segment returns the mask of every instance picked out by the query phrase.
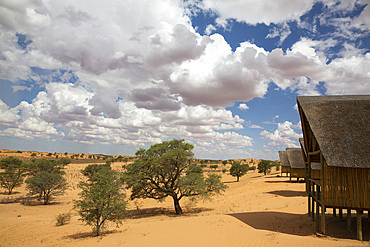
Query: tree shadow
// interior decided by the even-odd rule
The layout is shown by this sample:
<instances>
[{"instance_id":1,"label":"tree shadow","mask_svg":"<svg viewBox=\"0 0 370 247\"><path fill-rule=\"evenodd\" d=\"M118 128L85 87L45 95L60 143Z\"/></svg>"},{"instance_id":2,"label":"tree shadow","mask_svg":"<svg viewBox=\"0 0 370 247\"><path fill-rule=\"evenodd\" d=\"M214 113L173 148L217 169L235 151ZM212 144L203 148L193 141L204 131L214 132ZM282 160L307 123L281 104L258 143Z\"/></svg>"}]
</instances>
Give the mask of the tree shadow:
<instances>
[{"instance_id":1,"label":"tree shadow","mask_svg":"<svg viewBox=\"0 0 370 247\"><path fill-rule=\"evenodd\" d=\"M290 181L288 177L287 180L283 180L282 182L282 180L278 181L270 181L268 180L263 182L268 183L305 183L305 182L304 180L300 180L299 182L295 179L296 180L292 180Z\"/></svg>"},{"instance_id":2,"label":"tree shadow","mask_svg":"<svg viewBox=\"0 0 370 247\"><path fill-rule=\"evenodd\" d=\"M152 208L138 209L132 210L128 210L127 213L126 219L137 219L153 217L158 216L167 216L171 217L186 216L190 216L203 212L207 211L211 211L213 209L208 208L196 207L189 207L183 208L183 213L180 215L175 213L174 209L159 207L156 207Z\"/></svg>"},{"instance_id":3,"label":"tree shadow","mask_svg":"<svg viewBox=\"0 0 370 247\"><path fill-rule=\"evenodd\" d=\"M11 196L16 194L20 194L22 192L14 191L9 195L8 192L4 191L5 192L0 192L0 195L4 195Z\"/></svg>"},{"instance_id":4,"label":"tree shadow","mask_svg":"<svg viewBox=\"0 0 370 247\"><path fill-rule=\"evenodd\" d=\"M312 222L310 217L306 214L295 214L280 212L250 212L248 213L242 213L228 214L231 216L256 229L265 230L300 236L306 236L315 235L315 222ZM346 219L344 218L335 217L331 214L326 214L326 236L336 239L357 239L356 226L356 217L352 217L352 232L348 232L346 226ZM363 237L363 241L369 241L370 237L370 221L367 217L363 217L362 223Z\"/></svg>"},{"instance_id":5,"label":"tree shadow","mask_svg":"<svg viewBox=\"0 0 370 247\"><path fill-rule=\"evenodd\" d=\"M306 197L307 195L305 191L300 191L284 190L274 190L276 191L271 191L266 193L270 194L286 197Z\"/></svg>"},{"instance_id":6,"label":"tree shadow","mask_svg":"<svg viewBox=\"0 0 370 247\"><path fill-rule=\"evenodd\" d=\"M64 238L71 239L81 239L97 237L102 237L109 234L120 233L123 231L113 230L105 230L107 231L102 231L100 235L99 236L95 236L92 232L82 232L69 235L64 237Z\"/></svg>"},{"instance_id":7,"label":"tree shadow","mask_svg":"<svg viewBox=\"0 0 370 247\"><path fill-rule=\"evenodd\" d=\"M237 181L235 180L231 181L227 181L222 183L228 184L231 183L237 183Z\"/></svg>"}]
</instances>

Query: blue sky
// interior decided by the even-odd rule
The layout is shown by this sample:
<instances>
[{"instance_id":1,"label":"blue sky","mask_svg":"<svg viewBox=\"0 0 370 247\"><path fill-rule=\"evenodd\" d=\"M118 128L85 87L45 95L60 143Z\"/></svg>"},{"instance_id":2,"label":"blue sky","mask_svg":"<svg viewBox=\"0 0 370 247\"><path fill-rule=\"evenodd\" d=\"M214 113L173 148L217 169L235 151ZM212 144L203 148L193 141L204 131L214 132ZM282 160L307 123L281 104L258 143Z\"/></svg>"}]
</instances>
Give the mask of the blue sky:
<instances>
[{"instance_id":1,"label":"blue sky","mask_svg":"<svg viewBox=\"0 0 370 247\"><path fill-rule=\"evenodd\" d=\"M183 138L194 145L195 157L210 159L253 158L278 159L278 151L290 147L298 147L301 134L300 118L296 108L296 96L303 95L370 94L370 10L369 1L259 0L237 0L233 1L209 0L150 0L101 2L97 1L16 1L6 0L0 2L0 146L5 149L134 155L137 150L165 140Z\"/></svg>"}]
</instances>

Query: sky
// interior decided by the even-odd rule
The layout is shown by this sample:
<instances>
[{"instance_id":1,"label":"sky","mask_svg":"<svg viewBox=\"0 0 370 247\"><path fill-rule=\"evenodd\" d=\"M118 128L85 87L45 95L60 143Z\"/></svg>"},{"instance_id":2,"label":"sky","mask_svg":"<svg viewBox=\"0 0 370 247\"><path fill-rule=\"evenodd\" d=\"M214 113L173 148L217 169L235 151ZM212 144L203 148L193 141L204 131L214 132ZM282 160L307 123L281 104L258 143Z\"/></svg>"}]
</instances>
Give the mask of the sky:
<instances>
[{"instance_id":1,"label":"sky","mask_svg":"<svg viewBox=\"0 0 370 247\"><path fill-rule=\"evenodd\" d=\"M211 159L251 158L277 160L279 151L291 147L299 147L298 139L302 136L300 119L296 103L297 95L345 95L370 94L370 0L351 1L279 0L202 0L114 0L108 1L86 0L1 0L0 5L0 148L22 150L119 155L134 155L137 150L167 140L182 139L194 145L195 158Z\"/></svg>"}]
</instances>

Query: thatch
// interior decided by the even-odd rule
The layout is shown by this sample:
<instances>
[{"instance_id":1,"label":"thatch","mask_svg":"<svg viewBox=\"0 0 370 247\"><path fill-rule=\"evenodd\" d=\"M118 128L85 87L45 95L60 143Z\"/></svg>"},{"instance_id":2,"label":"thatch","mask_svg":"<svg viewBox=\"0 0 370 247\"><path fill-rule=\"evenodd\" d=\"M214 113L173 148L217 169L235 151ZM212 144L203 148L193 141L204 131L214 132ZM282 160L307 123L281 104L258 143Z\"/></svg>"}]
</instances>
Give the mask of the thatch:
<instances>
[{"instance_id":1,"label":"thatch","mask_svg":"<svg viewBox=\"0 0 370 247\"><path fill-rule=\"evenodd\" d=\"M287 153L286 151L278 151L280 159L281 165L284 166L290 166L288 158Z\"/></svg>"},{"instance_id":2,"label":"thatch","mask_svg":"<svg viewBox=\"0 0 370 247\"><path fill-rule=\"evenodd\" d=\"M305 163L303 157L302 151L301 148L287 148L286 151L291 168L305 168Z\"/></svg>"},{"instance_id":3,"label":"thatch","mask_svg":"<svg viewBox=\"0 0 370 247\"><path fill-rule=\"evenodd\" d=\"M370 130L369 126L370 120L370 95L360 95L358 96L298 96L297 100L299 109L300 107L305 117L306 118L302 118L302 126L308 126L312 131L316 139L325 160L328 166L355 168L370 168Z\"/></svg>"}]
</instances>

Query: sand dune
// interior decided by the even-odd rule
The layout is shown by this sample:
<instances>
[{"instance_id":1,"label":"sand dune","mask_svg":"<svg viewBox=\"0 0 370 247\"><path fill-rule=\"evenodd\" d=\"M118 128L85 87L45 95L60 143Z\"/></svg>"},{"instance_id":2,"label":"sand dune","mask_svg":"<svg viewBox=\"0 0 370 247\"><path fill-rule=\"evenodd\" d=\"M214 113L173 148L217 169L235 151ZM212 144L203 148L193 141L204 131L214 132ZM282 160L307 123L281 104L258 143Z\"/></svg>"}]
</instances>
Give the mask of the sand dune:
<instances>
[{"instance_id":1,"label":"sand dune","mask_svg":"<svg viewBox=\"0 0 370 247\"><path fill-rule=\"evenodd\" d=\"M91 229L80 221L76 212L72 211L73 200L78 198L77 182L83 177L79 171L87 164L71 164L66 167L67 176L70 186L66 194L57 198L53 204L44 206L37 204L25 205L19 202L10 202L26 196L27 192L24 187L17 188L15 194L10 197L4 193L0 194L0 217L1 221L0 234L0 246L155 246L331 246L367 246L369 242L370 224L367 216L363 221L364 236L365 242L356 241L355 227L352 233L346 233L346 223L338 217L327 216L327 230L329 236L321 237L314 235L314 224L307 215L307 199L304 192L305 183L289 183L289 178L277 176L278 172L265 176L253 171L242 177L238 183L229 175L221 173L224 181L229 187L224 194L216 197L211 201L201 201L195 204L185 199L180 202L185 212L183 216L175 216L172 201L169 199L162 203L147 199L130 202L128 210L130 214L121 226L117 228L113 225L109 225L107 234L101 237L91 237L90 233ZM58 214L72 212L72 218L69 224L57 227L55 218ZM124 163L113 163L114 169L119 169Z\"/></svg>"}]
</instances>

